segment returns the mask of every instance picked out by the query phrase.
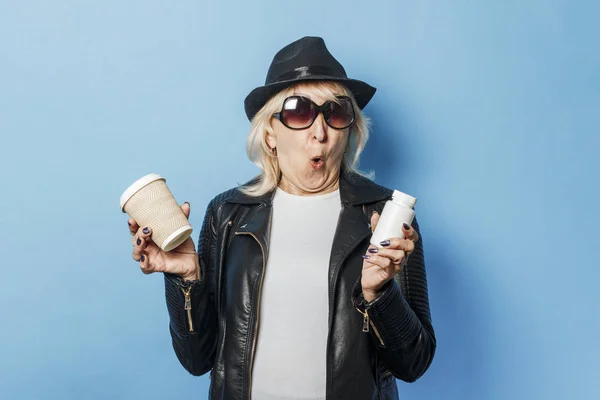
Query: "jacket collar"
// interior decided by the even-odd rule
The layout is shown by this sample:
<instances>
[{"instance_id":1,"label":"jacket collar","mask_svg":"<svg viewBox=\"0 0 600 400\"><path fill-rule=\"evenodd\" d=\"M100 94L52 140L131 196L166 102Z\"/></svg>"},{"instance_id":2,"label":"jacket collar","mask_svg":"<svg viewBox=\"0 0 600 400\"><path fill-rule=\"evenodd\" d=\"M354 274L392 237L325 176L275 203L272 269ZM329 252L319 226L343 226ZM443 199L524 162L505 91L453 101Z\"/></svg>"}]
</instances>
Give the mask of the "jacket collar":
<instances>
[{"instance_id":1,"label":"jacket collar","mask_svg":"<svg viewBox=\"0 0 600 400\"><path fill-rule=\"evenodd\" d=\"M376 184L369 179L355 173L346 171L343 168L340 174L340 197L343 206L363 205L380 201L390 199L393 191ZM262 204L266 206L271 206L275 188L261 196L249 196L236 189L229 201L230 202L240 204ZM257 178L255 178L246 184L251 184L256 182Z\"/></svg>"}]
</instances>

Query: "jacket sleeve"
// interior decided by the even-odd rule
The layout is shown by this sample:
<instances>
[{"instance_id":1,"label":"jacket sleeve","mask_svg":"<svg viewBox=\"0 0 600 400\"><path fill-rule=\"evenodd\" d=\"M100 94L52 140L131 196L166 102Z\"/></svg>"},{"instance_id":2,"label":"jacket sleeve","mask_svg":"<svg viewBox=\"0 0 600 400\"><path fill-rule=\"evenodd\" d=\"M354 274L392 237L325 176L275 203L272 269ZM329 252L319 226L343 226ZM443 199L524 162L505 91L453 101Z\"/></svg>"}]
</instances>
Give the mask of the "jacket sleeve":
<instances>
[{"instance_id":1,"label":"jacket sleeve","mask_svg":"<svg viewBox=\"0 0 600 400\"><path fill-rule=\"evenodd\" d=\"M177 275L165 273L165 287L167 308L170 319L169 325L173 348L179 361L190 374L198 376L205 374L212 369L215 357L218 328L215 298L215 263L216 235L214 205L214 199L207 208L198 242L198 252L201 272L199 281L185 281Z\"/></svg>"},{"instance_id":2,"label":"jacket sleeve","mask_svg":"<svg viewBox=\"0 0 600 400\"><path fill-rule=\"evenodd\" d=\"M415 244L415 249L409 258L407 263L395 278L386 283L379 297L369 303L364 302L359 278L353 294L353 299L358 309L365 313L365 317L370 319L370 331L376 347L382 361L395 377L407 382L414 382L426 372L432 361L436 347L436 340L431 321L422 239L420 234L419 240ZM411 226L419 233L419 227L416 218Z\"/></svg>"}]
</instances>

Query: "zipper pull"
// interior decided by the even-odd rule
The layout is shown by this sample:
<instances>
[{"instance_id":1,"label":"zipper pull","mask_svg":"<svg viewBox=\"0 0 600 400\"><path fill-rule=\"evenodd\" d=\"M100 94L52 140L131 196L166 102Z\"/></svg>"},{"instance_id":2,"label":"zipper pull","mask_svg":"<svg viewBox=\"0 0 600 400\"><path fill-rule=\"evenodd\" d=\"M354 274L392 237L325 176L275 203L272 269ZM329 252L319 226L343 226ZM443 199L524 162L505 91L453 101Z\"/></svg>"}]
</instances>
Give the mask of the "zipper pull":
<instances>
[{"instance_id":1,"label":"zipper pull","mask_svg":"<svg viewBox=\"0 0 600 400\"><path fill-rule=\"evenodd\" d=\"M190 297L191 288L190 288L186 291L185 289L184 292L185 300L184 309L187 310L191 310L191 295Z\"/></svg>"},{"instance_id":2,"label":"zipper pull","mask_svg":"<svg viewBox=\"0 0 600 400\"><path fill-rule=\"evenodd\" d=\"M184 305L184 309L186 312L187 316L188 328L189 332L194 332L193 321L192 322L191 301L191 292L192 288L191 286L186 289L185 288L181 288L182 292L183 292L185 300Z\"/></svg>"},{"instance_id":3,"label":"zipper pull","mask_svg":"<svg viewBox=\"0 0 600 400\"><path fill-rule=\"evenodd\" d=\"M364 316L363 323L362 332L369 332L369 316L367 311L364 312Z\"/></svg>"}]
</instances>

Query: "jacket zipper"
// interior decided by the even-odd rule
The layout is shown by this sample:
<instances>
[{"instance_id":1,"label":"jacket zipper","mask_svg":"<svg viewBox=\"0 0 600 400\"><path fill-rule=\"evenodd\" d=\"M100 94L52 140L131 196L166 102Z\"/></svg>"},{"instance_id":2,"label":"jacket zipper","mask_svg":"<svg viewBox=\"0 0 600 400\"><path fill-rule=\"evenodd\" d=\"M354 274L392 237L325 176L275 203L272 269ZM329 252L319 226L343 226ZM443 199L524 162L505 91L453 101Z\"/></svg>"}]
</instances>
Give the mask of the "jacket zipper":
<instances>
[{"instance_id":1,"label":"jacket zipper","mask_svg":"<svg viewBox=\"0 0 600 400\"><path fill-rule=\"evenodd\" d=\"M253 233L249 232L235 232L235 235L240 235L244 234L252 236L256 240L259 245L261 249L262 255L262 271L260 283L259 288L257 305L253 340L251 352L250 365L249 376L248 399L251 399L252 379L252 371L256 345L257 339L257 333L259 324L260 310L260 304L264 277L265 263L265 252L263 247L261 243L258 239Z\"/></svg>"},{"instance_id":2,"label":"jacket zipper","mask_svg":"<svg viewBox=\"0 0 600 400\"><path fill-rule=\"evenodd\" d=\"M186 288L181 288L182 291L184 295L185 300L184 309L187 313L188 327L189 332L193 334L194 330L192 316L191 298L191 294L192 286L190 286Z\"/></svg>"},{"instance_id":3,"label":"jacket zipper","mask_svg":"<svg viewBox=\"0 0 600 400\"><path fill-rule=\"evenodd\" d=\"M329 288L328 296L329 310L328 308L329 316L328 327L327 344L326 369L327 373L326 386L326 397L331 397L334 395L330 393L331 385L331 377L329 373L330 365L330 349L331 335L333 302L333 298L335 291L336 283L339 273L341 266L350 253L350 250L347 249L341 256L338 261L334 267L334 274L333 278L330 283ZM342 213L347 206L343 206L340 213ZM373 327L375 331L375 327L373 326ZM379 340L383 343L383 341ZM364 213L364 207L363 210Z\"/></svg>"},{"instance_id":4,"label":"jacket zipper","mask_svg":"<svg viewBox=\"0 0 600 400\"><path fill-rule=\"evenodd\" d=\"M363 313L358 307L354 307L363 315L363 322L362 331L365 332L369 332L369 325L373 330L379 340L382 347L385 347L385 344L378 330L369 316L367 308Z\"/></svg>"},{"instance_id":5,"label":"jacket zipper","mask_svg":"<svg viewBox=\"0 0 600 400\"><path fill-rule=\"evenodd\" d=\"M392 375L391 371L386 369L381 375L381 380L382 380L390 376L391 375Z\"/></svg>"}]
</instances>

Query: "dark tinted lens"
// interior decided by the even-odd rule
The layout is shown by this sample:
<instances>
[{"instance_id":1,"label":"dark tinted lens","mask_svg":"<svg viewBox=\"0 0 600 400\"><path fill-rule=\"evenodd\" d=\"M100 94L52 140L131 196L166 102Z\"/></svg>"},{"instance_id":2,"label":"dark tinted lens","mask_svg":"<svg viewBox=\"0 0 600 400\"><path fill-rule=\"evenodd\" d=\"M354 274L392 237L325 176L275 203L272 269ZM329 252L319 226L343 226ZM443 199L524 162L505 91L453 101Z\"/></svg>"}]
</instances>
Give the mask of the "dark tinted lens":
<instances>
[{"instance_id":1,"label":"dark tinted lens","mask_svg":"<svg viewBox=\"0 0 600 400\"><path fill-rule=\"evenodd\" d=\"M325 111L327 122L331 127L340 129L348 127L352 123L354 119L354 113L352 104L350 100L345 98L338 99L339 103L332 101L329 102L327 107Z\"/></svg>"},{"instance_id":2,"label":"dark tinted lens","mask_svg":"<svg viewBox=\"0 0 600 400\"><path fill-rule=\"evenodd\" d=\"M300 97L289 97L284 103L281 115L282 122L289 127L294 128L304 128L310 125L314 119L315 111L310 100Z\"/></svg>"}]
</instances>

